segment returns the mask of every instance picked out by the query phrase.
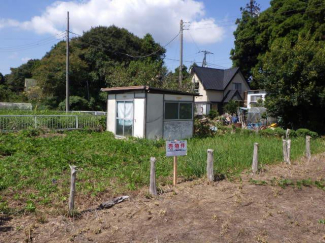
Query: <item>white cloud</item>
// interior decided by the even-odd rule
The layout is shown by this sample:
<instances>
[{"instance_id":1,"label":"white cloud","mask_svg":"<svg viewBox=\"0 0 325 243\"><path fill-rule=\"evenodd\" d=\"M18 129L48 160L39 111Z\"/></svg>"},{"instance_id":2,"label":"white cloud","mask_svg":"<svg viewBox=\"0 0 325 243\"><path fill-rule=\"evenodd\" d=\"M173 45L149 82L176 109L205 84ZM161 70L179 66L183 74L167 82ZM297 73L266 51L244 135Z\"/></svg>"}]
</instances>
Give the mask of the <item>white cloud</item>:
<instances>
[{"instance_id":1,"label":"white cloud","mask_svg":"<svg viewBox=\"0 0 325 243\"><path fill-rule=\"evenodd\" d=\"M189 41L193 41L193 40L198 43L204 44L208 44L217 42L222 40L225 34L225 33L224 29L216 24L215 23L214 19L210 18L211 19L203 19L199 21L195 21L191 22L190 27L190 35L185 35L185 38Z\"/></svg>"},{"instance_id":2,"label":"white cloud","mask_svg":"<svg viewBox=\"0 0 325 243\"><path fill-rule=\"evenodd\" d=\"M71 31L79 34L90 29L91 27L116 25L116 26L125 28L137 35L141 37L147 33L151 33L155 39L163 44L169 40L178 33L180 19L192 22L191 28L197 27L201 27L206 24L210 24L215 28L195 30L191 32L194 39L197 43L213 43L221 40L224 35L223 29L215 24L213 19L204 19L204 4L196 0L89 0L85 1L56 2L47 7L41 16L34 16L30 21L20 22L14 21L8 26L18 26L21 28L34 31L40 34L50 33L55 35L65 30L66 26L66 12L70 11L70 27ZM9 20L0 20L0 28L3 27Z\"/></svg>"},{"instance_id":3,"label":"white cloud","mask_svg":"<svg viewBox=\"0 0 325 243\"><path fill-rule=\"evenodd\" d=\"M25 63L26 62L32 59L28 57L24 57L20 59L22 60L21 61Z\"/></svg>"}]
</instances>

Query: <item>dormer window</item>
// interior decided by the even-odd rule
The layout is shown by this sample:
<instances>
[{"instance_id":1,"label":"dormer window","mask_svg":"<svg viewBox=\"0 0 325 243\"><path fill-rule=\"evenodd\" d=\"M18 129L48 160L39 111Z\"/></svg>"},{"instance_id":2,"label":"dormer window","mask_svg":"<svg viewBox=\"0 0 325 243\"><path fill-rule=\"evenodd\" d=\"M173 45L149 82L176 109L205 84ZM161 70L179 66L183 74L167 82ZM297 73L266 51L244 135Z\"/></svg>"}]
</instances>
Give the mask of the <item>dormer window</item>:
<instances>
[{"instance_id":1,"label":"dormer window","mask_svg":"<svg viewBox=\"0 0 325 243\"><path fill-rule=\"evenodd\" d=\"M233 83L233 90L237 90L240 91L242 90L242 84L240 83Z\"/></svg>"}]
</instances>

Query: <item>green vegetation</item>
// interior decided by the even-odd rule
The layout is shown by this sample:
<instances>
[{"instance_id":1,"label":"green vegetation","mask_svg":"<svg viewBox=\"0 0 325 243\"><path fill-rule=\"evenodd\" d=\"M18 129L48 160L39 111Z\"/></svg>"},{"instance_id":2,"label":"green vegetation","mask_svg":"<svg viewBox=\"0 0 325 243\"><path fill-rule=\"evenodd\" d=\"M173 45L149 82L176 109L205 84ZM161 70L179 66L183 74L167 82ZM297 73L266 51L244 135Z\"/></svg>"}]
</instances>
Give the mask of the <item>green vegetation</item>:
<instances>
[{"instance_id":1,"label":"green vegetation","mask_svg":"<svg viewBox=\"0 0 325 243\"><path fill-rule=\"evenodd\" d=\"M147 33L142 39L136 36L125 29L114 26L106 27L95 27L70 41L70 71L69 76L70 80L71 110L104 110L106 106L106 93L100 91L101 88L106 87L140 85L148 85L156 87L174 89L178 89L178 69L174 73L168 71L164 64L163 58L166 50L160 44L156 43L151 35ZM65 59L66 51L66 45L63 40L55 45L41 60L31 60L24 64L16 68L12 68L10 74L4 77L0 74L0 101L19 101L30 102L42 109L64 109L65 103L65 91L66 69ZM24 82L25 78L32 78L37 80L37 86L30 88L24 93ZM186 66L183 66L184 90L189 90L191 87Z\"/></svg>"},{"instance_id":2,"label":"green vegetation","mask_svg":"<svg viewBox=\"0 0 325 243\"><path fill-rule=\"evenodd\" d=\"M249 6L242 8L242 17L237 20L237 28L234 33L235 39L235 46L231 53L234 66L239 66L243 74L250 82L252 89L265 89L269 95L266 97L265 106L273 117L281 117L284 126L294 129L304 127L324 134L325 113L320 111L324 110L325 104L325 49L324 45L325 41L325 9L323 0L272 0L269 8L259 14L253 14ZM254 3L254 7L258 9L258 5Z\"/></svg>"},{"instance_id":3,"label":"green vegetation","mask_svg":"<svg viewBox=\"0 0 325 243\"><path fill-rule=\"evenodd\" d=\"M27 132L0 134L0 187L1 191L0 208L1 212L32 212L42 207L56 209L66 208L69 188L70 171L69 164L77 165L79 169L77 176L77 194L81 197L86 196L91 198L106 193L112 196L142 187L149 184L149 161L151 156L155 156L157 160L157 171L158 185L171 184L172 168L172 158L165 158L165 142L161 140L155 141L131 138L126 140L115 139L113 135L107 132L101 133L84 130L82 131L73 131L60 134L54 133L43 134L33 131ZM197 178L205 175L206 161L206 152L208 148L215 150L216 174L222 174L229 178L236 175L243 170L250 168L252 159L253 143L258 142L260 146L259 160L261 164L270 164L282 160L282 142L279 138L273 137L269 138L256 135L234 134L227 134L203 139L196 138L188 140L188 155L179 157L179 175L185 179ZM292 142L292 160L304 154L305 138L294 138ZM320 139L314 139L311 144L312 153L317 153L324 150L324 141Z\"/></svg>"}]
</instances>

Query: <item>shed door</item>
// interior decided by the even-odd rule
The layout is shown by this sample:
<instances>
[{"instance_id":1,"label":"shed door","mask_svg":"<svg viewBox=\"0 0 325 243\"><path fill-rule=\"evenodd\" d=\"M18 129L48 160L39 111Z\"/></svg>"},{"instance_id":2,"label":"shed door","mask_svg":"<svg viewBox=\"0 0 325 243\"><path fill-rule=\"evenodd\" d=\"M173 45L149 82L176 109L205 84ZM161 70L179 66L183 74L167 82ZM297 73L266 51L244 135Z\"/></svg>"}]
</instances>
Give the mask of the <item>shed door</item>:
<instances>
[{"instance_id":1,"label":"shed door","mask_svg":"<svg viewBox=\"0 0 325 243\"><path fill-rule=\"evenodd\" d=\"M145 120L144 119L145 103L145 99L134 99L134 137L144 138L144 129L145 123L144 125Z\"/></svg>"},{"instance_id":2,"label":"shed door","mask_svg":"<svg viewBox=\"0 0 325 243\"><path fill-rule=\"evenodd\" d=\"M132 136L133 134L133 101L117 101L116 118L116 135L125 136Z\"/></svg>"}]
</instances>

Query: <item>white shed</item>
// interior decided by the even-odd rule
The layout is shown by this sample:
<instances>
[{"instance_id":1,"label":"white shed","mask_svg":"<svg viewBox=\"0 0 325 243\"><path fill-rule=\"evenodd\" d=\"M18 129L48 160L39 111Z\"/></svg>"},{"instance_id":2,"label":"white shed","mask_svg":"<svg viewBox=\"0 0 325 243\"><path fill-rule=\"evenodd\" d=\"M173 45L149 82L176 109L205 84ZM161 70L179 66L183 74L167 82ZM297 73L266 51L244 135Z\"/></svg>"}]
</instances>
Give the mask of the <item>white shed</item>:
<instances>
[{"instance_id":1,"label":"white shed","mask_svg":"<svg viewBox=\"0 0 325 243\"><path fill-rule=\"evenodd\" d=\"M154 88L147 86L130 86L126 87L103 88L100 90L108 93L107 108L107 131L113 132L117 136L121 137L132 136L142 138L153 139L162 138L171 140L189 138L193 136L194 118L194 96L198 95L184 92Z\"/></svg>"}]
</instances>

